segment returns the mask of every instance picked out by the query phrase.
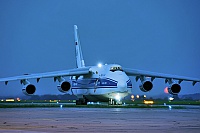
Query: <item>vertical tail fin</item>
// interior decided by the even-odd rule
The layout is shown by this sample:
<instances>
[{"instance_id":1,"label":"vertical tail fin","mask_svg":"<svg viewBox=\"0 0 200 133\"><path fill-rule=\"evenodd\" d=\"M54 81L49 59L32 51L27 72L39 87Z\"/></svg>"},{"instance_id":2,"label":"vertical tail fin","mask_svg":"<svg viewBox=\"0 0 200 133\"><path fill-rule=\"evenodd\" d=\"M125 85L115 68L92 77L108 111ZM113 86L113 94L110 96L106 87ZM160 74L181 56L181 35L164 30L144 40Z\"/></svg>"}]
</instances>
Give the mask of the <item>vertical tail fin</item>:
<instances>
[{"instance_id":1,"label":"vertical tail fin","mask_svg":"<svg viewBox=\"0 0 200 133\"><path fill-rule=\"evenodd\" d=\"M84 62L81 48L79 39L77 29L78 31L78 29L77 25L74 25L74 30L75 40L76 54L76 62L77 68L85 67L85 63Z\"/></svg>"}]
</instances>

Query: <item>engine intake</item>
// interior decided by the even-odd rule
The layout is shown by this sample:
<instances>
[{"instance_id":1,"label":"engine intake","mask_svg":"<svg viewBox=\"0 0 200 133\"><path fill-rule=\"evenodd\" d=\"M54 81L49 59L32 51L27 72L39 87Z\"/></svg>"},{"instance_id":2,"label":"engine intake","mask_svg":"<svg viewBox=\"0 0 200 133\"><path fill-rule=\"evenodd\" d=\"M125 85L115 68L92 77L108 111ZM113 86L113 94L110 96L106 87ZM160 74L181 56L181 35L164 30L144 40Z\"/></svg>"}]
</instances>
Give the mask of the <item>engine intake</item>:
<instances>
[{"instance_id":1,"label":"engine intake","mask_svg":"<svg viewBox=\"0 0 200 133\"><path fill-rule=\"evenodd\" d=\"M60 92L65 93L69 91L71 87L71 83L67 81L62 81L64 82L60 82L62 83L57 86L57 87Z\"/></svg>"},{"instance_id":2,"label":"engine intake","mask_svg":"<svg viewBox=\"0 0 200 133\"><path fill-rule=\"evenodd\" d=\"M22 87L22 92L26 95L33 95L35 93L36 89L36 87L35 86L31 84L26 84L28 85L24 85L23 89Z\"/></svg>"},{"instance_id":3,"label":"engine intake","mask_svg":"<svg viewBox=\"0 0 200 133\"><path fill-rule=\"evenodd\" d=\"M168 88L168 92L173 95L177 95L181 90L181 86L178 84L176 83L171 84Z\"/></svg>"},{"instance_id":4,"label":"engine intake","mask_svg":"<svg viewBox=\"0 0 200 133\"><path fill-rule=\"evenodd\" d=\"M150 91L153 87L153 85L151 81L146 80L144 81L143 81L139 87L141 91L146 92Z\"/></svg>"}]
</instances>

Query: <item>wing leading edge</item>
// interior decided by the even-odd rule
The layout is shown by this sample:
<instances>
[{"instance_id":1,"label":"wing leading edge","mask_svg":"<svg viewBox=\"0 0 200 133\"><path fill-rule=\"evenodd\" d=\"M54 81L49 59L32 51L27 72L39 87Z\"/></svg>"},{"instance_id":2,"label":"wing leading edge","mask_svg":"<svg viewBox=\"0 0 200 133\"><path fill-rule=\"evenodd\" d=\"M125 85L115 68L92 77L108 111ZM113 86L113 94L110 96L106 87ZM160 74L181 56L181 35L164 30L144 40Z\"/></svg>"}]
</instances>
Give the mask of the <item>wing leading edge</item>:
<instances>
[{"instance_id":1,"label":"wing leading edge","mask_svg":"<svg viewBox=\"0 0 200 133\"><path fill-rule=\"evenodd\" d=\"M164 78L165 80L165 81L170 79L171 80L178 80L179 85L182 81L192 81L193 86L198 82L200 82L200 79L193 78L181 76L174 75L168 74L159 73L155 72L146 71L134 69L126 68L125 68L123 69L125 73L129 76L136 76L136 81L137 79L137 77L143 76L147 77L151 77L151 81L152 81L156 78Z\"/></svg>"},{"instance_id":2,"label":"wing leading edge","mask_svg":"<svg viewBox=\"0 0 200 133\"><path fill-rule=\"evenodd\" d=\"M77 76L86 75L90 73L90 67L86 67L82 68L72 69L60 71L49 72L43 73L31 74L19 76L10 77L4 78L0 78L0 82L5 82L6 85L9 82L7 81L20 80L35 79L37 79L38 82L40 79L41 78L53 78L58 77L73 76Z\"/></svg>"}]
</instances>

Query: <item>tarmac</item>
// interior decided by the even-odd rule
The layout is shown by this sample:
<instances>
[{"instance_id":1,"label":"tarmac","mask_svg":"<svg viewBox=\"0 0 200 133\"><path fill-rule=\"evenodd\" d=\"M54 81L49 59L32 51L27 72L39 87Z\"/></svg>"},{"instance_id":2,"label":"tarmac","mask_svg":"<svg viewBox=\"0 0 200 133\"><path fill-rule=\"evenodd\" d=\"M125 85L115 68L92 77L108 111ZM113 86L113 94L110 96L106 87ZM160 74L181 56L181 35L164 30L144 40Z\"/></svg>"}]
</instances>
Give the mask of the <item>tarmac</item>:
<instances>
[{"instance_id":1,"label":"tarmac","mask_svg":"<svg viewBox=\"0 0 200 133\"><path fill-rule=\"evenodd\" d=\"M139 108L0 108L0 133L31 133L62 132L78 132L82 133L95 132L95 133L104 132L114 133L121 132L141 133L145 132L152 133L184 133L188 132L195 133L200 133L200 109L163 109L157 108L153 109Z\"/></svg>"}]
</instances>

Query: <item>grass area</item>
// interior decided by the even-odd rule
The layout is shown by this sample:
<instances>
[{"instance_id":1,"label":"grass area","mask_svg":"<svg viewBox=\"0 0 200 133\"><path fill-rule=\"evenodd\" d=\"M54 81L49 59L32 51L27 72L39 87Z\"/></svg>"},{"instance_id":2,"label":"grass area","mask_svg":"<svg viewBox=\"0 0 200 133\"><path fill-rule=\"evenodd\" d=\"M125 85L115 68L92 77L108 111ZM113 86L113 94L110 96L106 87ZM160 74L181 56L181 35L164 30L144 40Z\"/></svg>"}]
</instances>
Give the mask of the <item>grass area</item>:
<instances>
[{"instance_id":1,"label":"grass area","mask_svg":"<svg viewBox=\"0 0 200 133\"><path fill-rule=\"evenodd\" d=\"M26 104L22 104L18 103L20 104L16 103L18 104L3 103L3 105L1 102L0 107L1 108L39 108L44 107L42 108L49 107L58 107L61 105L51 104L32 104L30 103Z\"/></svg>"},{"instance_id":2,"label":"grass area","mask_svg":"<svg viewBox=\"0 0 200 133\"><path fill-rule=\"evenodd\" d=\"M177 100L173 101L163 100L152 100L154 101L154 105L164 105L164 103L168 105L200 105L200 101L190 100ZM143 104L143 100L135 100L134 102L129 100L130 101L124 101L125 103L130 104Z\"/></svg>"},{"instance_id":3,"label":"grass area","mask_svg":"<svg viewBox=\"0 0 200 133\"><path fill-rule=\"evenodd\" d=\"M154 103L154 105L163 105L164 103L170 105L200 105L200 99L199 101L191 100L177 100L173 101L163 100L152 100ZM75 100L22 100L18 101L16 100L14 101L7 102L5 101L0 101L0 103L48 103L46 104L51 103L74 103L77 101ZM130 104L144 104L144 100L137 100L133 101L129 100L124 100L123 103Z\"/></svg>"},{"instance_id":4,"label":"grass area","mask_svg":"<svg viewBox=\"0 0 200 133\"><path fill-rule=\"evenodd\" d=\"M72 107L77 108L75 107L82 108L170 108L167 106L164 106L164 102L165 104L166 105L200 105L200 101L196 101L186 100L187 101L181 100L177 101L159 100L154 100L153 99L154 103L153 105L146 105L143 100L135 100L134 102L129 100L130 101L124 101L122 102L127 104L125 105L107 105L107 103L102 104L98 104L80 105L75 105L75 100L23 100L19 101L11 101L13 102L0 101L0 108L47 108L52 107L59 108L61 104L63 108L67 108ZM174 109L181 109L186 108L183 106L173 106Z\"/></svg>"}]
</instances>

